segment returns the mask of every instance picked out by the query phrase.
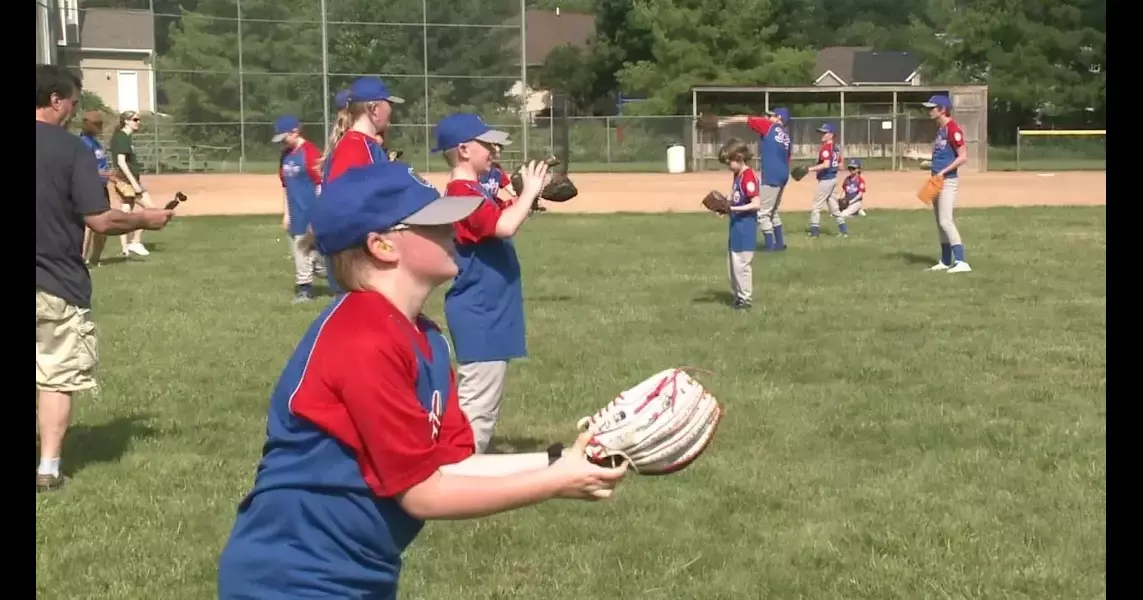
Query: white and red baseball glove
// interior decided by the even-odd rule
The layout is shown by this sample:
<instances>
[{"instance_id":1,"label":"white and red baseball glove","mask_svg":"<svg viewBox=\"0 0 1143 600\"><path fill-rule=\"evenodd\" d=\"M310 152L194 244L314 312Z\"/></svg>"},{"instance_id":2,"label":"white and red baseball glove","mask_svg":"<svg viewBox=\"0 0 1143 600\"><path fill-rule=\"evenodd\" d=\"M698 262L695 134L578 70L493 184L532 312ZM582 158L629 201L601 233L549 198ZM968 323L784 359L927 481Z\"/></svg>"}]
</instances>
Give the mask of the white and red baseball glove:
<instances>
[{"instance_id":1,"label":"white and red baseball glove","mask_svg":"<svg viewBox=\"0 0 1143 600\"><path fill-rule=\"evenodd\" d=\"M676 368L662 371L622 393L593 416L580 419L578 429L594 434L586 449L587 459L602 466L616 466L624 461L639 474L658 475L673 473L684 468L700 456L712 440L724 410L714 397L684 370Z\"/></svg>"}]
</instances>

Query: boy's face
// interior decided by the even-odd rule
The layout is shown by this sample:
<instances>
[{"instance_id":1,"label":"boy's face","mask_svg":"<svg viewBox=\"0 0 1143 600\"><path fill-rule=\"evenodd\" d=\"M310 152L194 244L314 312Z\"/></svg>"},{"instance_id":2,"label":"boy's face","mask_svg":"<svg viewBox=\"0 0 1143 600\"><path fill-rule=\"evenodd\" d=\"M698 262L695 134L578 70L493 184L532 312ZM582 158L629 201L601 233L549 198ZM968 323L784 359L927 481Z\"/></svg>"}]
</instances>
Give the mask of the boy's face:
<instances>
[{"instance_id":1,"label":"boy's face","mask_svg":"<svg viewBox=\"0 0 1143 600\"><path fill-rule=\"evenodd\" d=\"M374 126L378 132L382 132L386 131L390 123L392 111L392 105L387 101L378 101L371 104L367 111Z\"/></svg>"},{"instance_id":2,"label":"boy's face","mask_svg":"<svg viewBox=\"0 0 1143 600\"><path fill-rule=\"evenodd\" d=\"M739 160L731 159L728 163L729 168L732 172L737 173L741 172L745 167L745 163Z\"/></svg>"},{"instance_id":3,"label":"boy's face","mask_svg":"<svg viewBox=\"0 0 1143 600\"><path fill-rule=\"evenodd\" d=\"M458 150L458 154L461 158L469 163L478 173L482 173L490 169L494 151L494 145L474 140L461 144Z\"/></svg>"},{"instance_id":4,"label":"boy's face","mask_svg":"<svg viewBox=\"0 0 1143 600\"><path fill-rule=\"evenodd\" d=\"M454 229L452 224L431 226L414 226L390 236L398 257L398 265L407 271L413 278L435 286L441 285L455 278L458 273L458 267L454 259L455 253Z\"/></svg>"}]
</instances>

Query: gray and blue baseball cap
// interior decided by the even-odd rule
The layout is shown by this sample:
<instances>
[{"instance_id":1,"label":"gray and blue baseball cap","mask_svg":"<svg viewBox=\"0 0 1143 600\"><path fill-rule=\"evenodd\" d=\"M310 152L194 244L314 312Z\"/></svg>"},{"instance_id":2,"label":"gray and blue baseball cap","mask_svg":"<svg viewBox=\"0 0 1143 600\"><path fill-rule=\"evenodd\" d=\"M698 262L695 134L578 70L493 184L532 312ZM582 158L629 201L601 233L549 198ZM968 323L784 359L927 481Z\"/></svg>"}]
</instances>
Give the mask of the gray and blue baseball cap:
<instances>
[{"instance_id":1,"label":"gray and blue baseball cap","mask_svg":"<svg viewBox=\"0 0 1143 600\"><path fill-rule=\"evenodd\" d=\"M835 126L831 123L823 123L815 130L818 132L831 134L835 133Z\"/></svg>"},{"instance_id":2,"label":"gray and blue baseball cap","mask_svg":"<svg viewBox=\"0 0 1143 600\"><path fill-rule=\"evenodd\" d=\"M348 96L347 100L350 102L368 102L387 101L391 103L403 103L404 99L398 96L392 95L386 84L381 79L370 77L363 77L354 81L348 89Z\"/></svg>"},{"instance_id":3,"label":"gray and blue baseball cap","mask_svg":"<svg viewBox=\"0 0 1143 600\"><path fill-rule=\"evenodd\" d=\"M299 119L292 115L283 115L276 119L274 125L274 134L270 141L277 143L281 142L294 130L300 129L301 123Z\"/></svg>"},{"instance_id":4,"label":"gray and blue baseball cap","mask_svg":"<svg viewBox=\"0 0 1143 600\"><path fill-rule=\"evenodd\" d=\"M766 114L770 116L778 116L783 123L787 123L790 119L790 113L788 109L784 107L779 107L767 111Z\"/></svg>"},{"instance_id":5,"label":"gray and blue baseball cap","mask_svg":"<svg viewBox=\"0 0 1143 600\"><path fill-rule=\"evenodd\" d=\"M852 158L847 161L847 168L852 169L858 169L862 168L862 164L860 159L856 158Z\"/></svg>"},{"instance_id":6,"label":"gray and blue baseball cap","mask_svg":"<svg viewBox=\"0 0 1143 600\"><path fill-rule=\"evenodd\" d=\"M950 111L953 107L951 100L948 96L942 95L934 95L926 102L922 103L924 107L928 108L939 107Z\"/></svg>"}]
</instances>

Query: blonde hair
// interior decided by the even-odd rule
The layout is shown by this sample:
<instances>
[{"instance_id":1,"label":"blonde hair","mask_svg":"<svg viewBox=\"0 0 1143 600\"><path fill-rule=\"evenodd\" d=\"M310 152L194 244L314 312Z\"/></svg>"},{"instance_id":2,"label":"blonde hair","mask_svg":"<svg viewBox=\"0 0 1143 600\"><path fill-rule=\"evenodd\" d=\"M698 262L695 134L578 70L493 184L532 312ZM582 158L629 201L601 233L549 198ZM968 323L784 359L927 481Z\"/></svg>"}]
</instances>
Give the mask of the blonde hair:
<instances>
[{"instance_id":1,"label":"blonde hair","mask_svg":"<svg viewBox=\"0 0 1143 600\"><path fill-rule=\"evenodd\" d=\"M443 151L442 153L448 167L455 168L459 162L459 153L457 148L452 148Z\"/></svg>"},{"instance_id":2,"label":"blonde hair","mask_svg":"<svg viewBox=\"0 0 1143 600\"><path fill-rule=\"evenodd\" d=\"M330 257L331 265L331 275L333 279L344 291L359 291L363 289L362 273L365 264L370 261L365 246L361 245L338 252Z\"/></svg>"},{"instance_id":3,"label":"blonde hair","mask_svg":"<svg viewBox=\"0 0 1143 600\"><path fill-rule=\"evenodd\" d=\"M83 114L81 129L82 133L90 137L97 137L102 133L103 123L103 115L98 111L90 111Z\"/></svg>"},{"instance_id":4,"label":"blonde hair","mask_svg":"<svg viewBox=\"0 0 1143 600\"><path fill-rule=\"evenodd\" d=\"M377 102L350 102L344 107L338 110L335 123L332 129L324 152L317 163L319 171L324 170L325 165L332 155L338 144L357 121L371 109ZM380 143L377 137L384 135L377 131L372 137Z\"/></svg>"},{"instance_id":5,"label":"blonde hair","mask_svg":"<svg viewBox=\"0 0 1143 600\"><path fill-rule=\"evenodd\" d=\"M138 116L137 111L123 111L125 112L120 113L118 121L117 129L121 129L126 126L127 122Z\"/></svg>"}]
</instances>

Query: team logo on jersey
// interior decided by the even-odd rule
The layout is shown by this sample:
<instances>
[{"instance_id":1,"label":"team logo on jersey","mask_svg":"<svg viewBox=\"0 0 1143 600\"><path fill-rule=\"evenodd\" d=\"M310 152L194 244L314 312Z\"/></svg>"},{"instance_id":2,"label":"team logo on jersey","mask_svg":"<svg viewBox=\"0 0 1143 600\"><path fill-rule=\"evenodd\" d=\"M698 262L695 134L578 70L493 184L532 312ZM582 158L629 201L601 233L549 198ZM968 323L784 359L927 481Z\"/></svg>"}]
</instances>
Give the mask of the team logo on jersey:
<instances>
[{"instance_id":1,"label":"team logo on jersey","mask_svg":"<svg viewBox=\"0 0 1143 600\"><path fill-rule=\"evenodd\" d=\"M791 139L787 131L783 127L779 126L774 126L775 132L775 140L784 147L788 149L791 144Z\"/></svg>"},{"instance_id":2,"label":"team logo on jersey","mask_svg":"<svg viewBox=\"0 0 1143 600\"><path fill-rule=\"evenodd\" d=\"M485 190L492 196L496 196L500 190L499 182L491 178L481 182L481 187Z\"/></svg>"},{"instance_id":3,"label":"team logo on jersey","mask_svg":"<svg viewBox=\"0 0 1143 600\"><path fill-rule=\"evenodd\" d=\"M756 191L756 186L753 181L749 181L744 185L747 194L753 195Z\"/></svg>"},{"instance_id":4,"label":"team logo on jersey","mask_svg":"<svg viewBox=\"0 0 1143 600\"><path fill-rule=\"evenodd\" d=\"M284 162L282 166L282 173L283 177L295 177L301 174L303 169L301 165L293 162Z\"/></svg>"}]
</instances>

